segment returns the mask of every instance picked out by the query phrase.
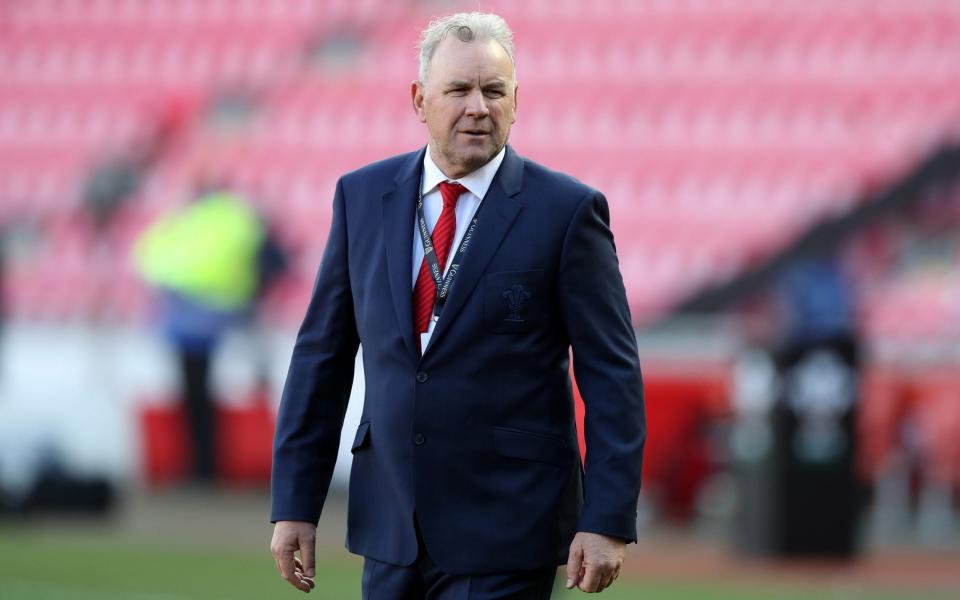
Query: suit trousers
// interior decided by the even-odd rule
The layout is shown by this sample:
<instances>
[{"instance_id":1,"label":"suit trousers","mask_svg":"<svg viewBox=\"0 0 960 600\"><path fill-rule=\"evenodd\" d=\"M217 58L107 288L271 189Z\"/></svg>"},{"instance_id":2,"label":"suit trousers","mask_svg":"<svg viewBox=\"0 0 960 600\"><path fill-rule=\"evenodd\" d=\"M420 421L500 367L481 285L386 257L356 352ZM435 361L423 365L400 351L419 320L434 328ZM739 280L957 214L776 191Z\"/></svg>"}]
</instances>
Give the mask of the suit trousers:
<instances>
[{"instance_id":1,"label":"suit trousers","mask_svg":"<svg viewBox=\"0 0 960 600\"><path fill-rule=\"evenodd\" d=\"M543 569L502 574L470 575L454 575L445 573L439 569L427 553L417 526L418 557L411 566L399 566L365 557L362 578L362 600L550 600L557 569L553 567Z\"/></svg>"}]
</instances>

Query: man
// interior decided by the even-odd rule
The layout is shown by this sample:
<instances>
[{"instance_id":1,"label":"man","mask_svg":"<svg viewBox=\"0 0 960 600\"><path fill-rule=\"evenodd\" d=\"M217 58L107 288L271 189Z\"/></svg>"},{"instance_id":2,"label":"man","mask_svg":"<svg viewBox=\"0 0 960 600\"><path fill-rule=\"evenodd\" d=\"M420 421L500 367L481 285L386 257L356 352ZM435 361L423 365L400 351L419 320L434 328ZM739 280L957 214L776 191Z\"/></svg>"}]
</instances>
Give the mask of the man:
<instances>
[{"instance_id":1,"label":"man","mask_svg":"<svg viewBox=\"0 0 960 600\"><path fill-rule=\"evenodd\" d=\"M500 16L468 12L433 21L422 35L419 81L412 83L413 108L428 130L428 148L382 161L343 176L337 185L332 226L310 305L296 342L279 414L274 454L272 521L276 523L271 549L284 579L305 592L313 588L315 527L331 478L358 345L362 342L366 387L362 419L354 438L346 547L365 558L362 586L364 599L437 598L549 598L557 564L567 563L567 587L592 592L607 588L619 573L626 543L636 539L635 518L645 431L641 379L635 340L602 194L521 157L505 144L517 109L512 34ZM577 382L586 404L586 465L580 470L567 356L572 345Z\"/></svg>"}]
</instances>

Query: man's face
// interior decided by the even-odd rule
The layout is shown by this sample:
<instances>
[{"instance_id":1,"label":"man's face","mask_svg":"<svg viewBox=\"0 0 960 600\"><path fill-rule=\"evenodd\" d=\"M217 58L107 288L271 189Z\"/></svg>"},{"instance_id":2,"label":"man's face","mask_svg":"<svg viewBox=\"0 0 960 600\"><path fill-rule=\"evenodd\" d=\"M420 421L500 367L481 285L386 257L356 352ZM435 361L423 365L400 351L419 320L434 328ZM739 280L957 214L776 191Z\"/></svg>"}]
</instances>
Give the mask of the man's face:
<instances>
[{"instance_id":1,"label":"man's face","mask_svg":"<svg viewBox=\"0 0 960 600\"><path fill-rule=\"evenodd\" d=\"M516 105L516 88L513 65L506 51L494 40L477 40L462 43L452 31L437 47L425 82L414 82L412 87L413 103L419 119L427 124L432 158L448 178L455 179L466 175L487 163L506 144L511 126L515 121Z\"/></svg>"}]
</instances>

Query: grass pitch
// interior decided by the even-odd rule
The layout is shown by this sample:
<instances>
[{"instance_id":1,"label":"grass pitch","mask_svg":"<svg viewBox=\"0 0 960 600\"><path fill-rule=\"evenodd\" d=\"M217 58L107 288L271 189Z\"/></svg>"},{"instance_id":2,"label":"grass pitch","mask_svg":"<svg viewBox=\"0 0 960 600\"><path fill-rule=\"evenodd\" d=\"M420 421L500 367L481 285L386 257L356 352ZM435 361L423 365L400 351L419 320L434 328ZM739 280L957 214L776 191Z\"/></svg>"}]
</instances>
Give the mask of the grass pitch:
<instances>
[{"instance_id":1,"label":"grass pitch","mask_svg":"<svg viewBox=\"0 0 960 600\"><path fill-rule=\"evenodd\" d=\"M0 521L0 600L275 600L305 598L348 600L359 598L362 561L343 550L346 518L346 497L334 494L329 497L318 529L317 588L307 596L280 579L268 550L271 528L267 516L269 498L264 490L129 490L113 514L98 520L46 517L23 521ZM703 540L681 531L669 533L645 532L641 544L628 546L626 569L614 586L598 597L608 600L941 600L960 598L960 577L954 557L960 554L906 556L880 554L851 567L833 565L793 568L774 564L747 565L736 559L721 541ZM554 600L595 597L562 590L561 570L555 590Z\"/></svg>"},{"instance_id":2,"label":"grass pitch","mask_svg":"<svg viewBox=\"0 0 960 600\"><path fill-rule=\"evenodd\" d=\"M208 540L200 544L179 545L164 541L134 541L86 532L51 533L18 526L14 528L0 528L0 597L4 600L257 600L304 597L279 578L266 549L239 546L218 547ZM839 587L833 584L774 585L770 583L678 582L644 582L626 574L601 597L607 600L647 599L704 600L756 600L773 598L784 600L844 599L907 600L946 599L948 595L926 594L914 592L898 594ZM308 597L340 600L359 598L360 559L342 553L335 556L318 556L318 587ZM559 577L556 599L586 598L581 593L559 590Z\"/></svg>"}]
</instances>

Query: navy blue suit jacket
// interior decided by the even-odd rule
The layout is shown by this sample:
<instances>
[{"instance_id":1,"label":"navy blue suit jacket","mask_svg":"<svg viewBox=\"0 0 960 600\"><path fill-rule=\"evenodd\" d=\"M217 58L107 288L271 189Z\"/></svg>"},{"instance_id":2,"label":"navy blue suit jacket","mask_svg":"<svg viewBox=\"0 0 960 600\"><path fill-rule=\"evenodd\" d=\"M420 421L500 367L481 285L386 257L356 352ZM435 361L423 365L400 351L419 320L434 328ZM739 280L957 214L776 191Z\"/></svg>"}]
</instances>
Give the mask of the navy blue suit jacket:
<instances>
[{"instance_id":1,"label":"navy blue suit jacket","mask_svg":"<svg viewBox=\"0 0 960 600\"><path fill-rule=\"evenodd\" d=\"M510 147L478 212L478 227L423 358L418 353L413 330L411 268L415 205L425 149L378 162L343 176L337 184L331 229L308 310L296 341L279 412L274 448L271 520L317 521L329 487L359 346L364 354L365 394L361 423L355 434L349 493L347 547L352 552L393 564L410 565L417 556L414 513L430 556L443 571L454 574L509 572L564 564L575 531L594 532L634 540L645 426L642 386L636 343L603 195L577 181L520 157ZM586 406L586 462L581 468L576 439L569 364L571 346L577 382Z\"/></svg>"}]
</instances>

